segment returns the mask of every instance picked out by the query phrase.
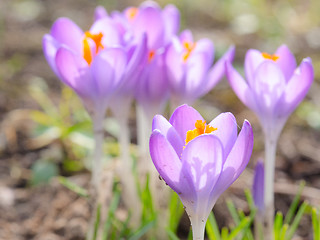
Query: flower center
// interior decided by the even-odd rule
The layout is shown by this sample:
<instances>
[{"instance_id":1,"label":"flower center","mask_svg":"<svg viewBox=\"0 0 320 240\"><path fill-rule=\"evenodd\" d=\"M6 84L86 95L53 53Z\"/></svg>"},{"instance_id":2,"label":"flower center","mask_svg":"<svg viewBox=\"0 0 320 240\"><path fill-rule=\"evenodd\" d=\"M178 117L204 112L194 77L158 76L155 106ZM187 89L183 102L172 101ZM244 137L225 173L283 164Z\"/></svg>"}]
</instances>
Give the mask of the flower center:
<instances>
[{"instance_id":1,"label":"flower center","mask_svg":"<svg viewBox=\"0 0 320 240\"><path fill-rule=\"evenodd\" d=\"M95 55L98 54L99 51L104 48L104 47L101 42L103 35L101 32L97 34L93 34L88 31L84 33L86 34L85 35L83 41L83 57L87 62L90 65L93 59L93 56L89 42L90 39L93 40L96 49L95 54Z\"/></svg>"},{"instance_id":2,"label":"flower center","mask_svg":"<svg viewBox=\"0 0 320 240\"><path fill-rule=\"evenodd\" d=\"M203 134L207 134L212 132L218 129L206 124L206 121L198 120L195 123L195 128L196 129L187 131L186 137L185 144L188 144L188 142L199 136Z\"/></svg>"},{"instance_id":3,"label":"flower center","mask_svg":"<svg viewBox=\"0 0 320 240\"><path fill-rule=\"evenodd\" d=\"M137 14L139 9L134 7L130 8L126 11L126 12L125 14L127 18L131 21L135 18Z\"/></svg>"},{"instance_id":4,"label":"flower center","mask_svg":"<svg viewBox=\"0 0 320 240\"><path fill-rule=\"evenodd\" d=\"M185 41L181 44L183 45L185 51L183 55L183 62L185 63L188 59L190 56L192 52L195 48L196 47L196 43L194 43L189 41Z\"/></svg>"},{"instance_id":5,"label":"flower center","mask_svg":"<svg viewBox=\"0 0 320 240\"><path fill-rule=\"evenodd\" d=\"M274 61L277 61L279 58L279 56L275 54L273 54L271 55L265 52L263 52L261 53L264 58L267 59Z\"/></svg>"}]
</instances>

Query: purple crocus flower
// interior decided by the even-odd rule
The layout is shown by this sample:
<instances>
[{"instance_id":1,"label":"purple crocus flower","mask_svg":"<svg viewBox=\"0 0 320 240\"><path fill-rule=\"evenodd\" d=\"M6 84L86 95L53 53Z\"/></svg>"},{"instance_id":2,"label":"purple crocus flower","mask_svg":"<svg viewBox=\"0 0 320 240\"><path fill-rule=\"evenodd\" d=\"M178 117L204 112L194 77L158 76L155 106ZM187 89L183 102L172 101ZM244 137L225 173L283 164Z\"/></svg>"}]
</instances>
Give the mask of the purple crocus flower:
<instances>
[{"instance_id":1,"label":"purple crocus flower","mask_svg":"<svg viewBox=\"0 0 320 240\"><path fill-rule=\"evenodd\" d=\"M164 180L179 196L186 209L191 221L196 239L203 239L204 227L209 214L218 198L239 176L246 166L251 156L253 145L253 134L250 123L245 119L242 129L237 137L237 124L234 116L230 113L222 113L214 119L207 125L201 115L194 109L187 105L182 105L175 110L168 122L162 115L155 115L153 122L153 131L150 138L150 152L152 160L160 175Z\"/></svg>"},{"instance_id":2,"label":"purple crocus flower","mask_svg":"<svg viewBox=\"0 0 320 240\"><path fill-rule=\"evenodd\" d=\"M288 117L294 110L306 95L312 83L314 75L311 59L306 57L302 62L298 68L295 59L293 55L286 45L281 45L273 55L252 49L247 52L245 59L245 72L247 81L244 80L238 72L234 69L230 63L226 63L227 69L227 74L231 87L244 104L257 114L259 118L264 131L267 134L272 133L273 139L277 139Z\"/></svg>"},{"instance_id":3,"label":"purple crocus flower","mask_svg":"<svg viewBox=\"0 0 320 240\"><path fill-rule=\"evenodd\" d=\"M45 56L49 64L58 77L67 85L75 90L76 93L80 96L88 110L96 109L99 105L99 111L104 111L112 95L118 87L122 85L127 76L131 76L141 60L144 54L138 53L144 48L138 47L126 46L121 34L117 25L107 18L103 18L95 22L88 32L83 32L77 25L67 18L60 18L53 24L50 34L46 34L43 39L43 47ZM133 44L143 44L137 41ZM143 36L140 40L142 42Z\"/></svg>"},{"instance_id":4,"label":"purple crocus flower","mask_svg":"<svg viewBox=\"0 0 320 240\"><path fill-rule=\"evenodd\" d=\"M246 82L237 71L232 66L230 62L226 64L228 78L231 86L242 102L255 112L259 119L265 136L265 174L264 201L265 209L264 222L266 222L266 233L271 234L266 236L267 239L272 238L274 205L274 177L277 141L285 123L290 115L306 95L312 83L314 75L312 63L310 58L303 59L302 63L297 67L296 60L286 45L281 45L273 55L267 53L252 49L247 52L245 60L245 72L247 80Z\"/></svg>"},{"instance_id":5,"label":"purple crocus flower","mask_svg":"<svg viewBox=\"0 0 320 240\"><path fill-rule=\"evenodd\" d=\"M126 20L127 30L126 35L126 39L134 39L146 33L148 50L145 57L145 64L138 81L135 95L140 105L142 105L146 112L150 112L153 108L157 112L161 110L161 105L167 100L169 93L164 55L165 49L179 29L180 18L180 14L177 8L172 5L168 5L162 10L157 3L153 1L145 1L138 8L132 7L125 9L123 13L116 13L112 14L113 18L118 19L117 21L121 23L121 18Z\"/></svg>"},{"instance_id":6,"label":"purple crocus flower","mask_svg":"<svg viewBox=\"0 0 320 240\"><path fill-rule=\"evenodd\" d=\"M252 190L254 202L255 205L258 209L260 214L264 214L263 213L265 209L264 200L264 165L262 159L259 159L255 167L254 174Z\"/></svg>"},{"instance_id":7,"label":"purple crocus flower","mask_svg":"<svg viewBox=\"0 0 320 240\"><path fill-rule=\"evenodd\" d=\"M166 52L166 64L168 73L168 77L172 94L172 101L179 105L182 103L193 103L193 101L209 92L222 78L225 73L225 62L227 61L232 62L234 55L234 47L231 47L221 59L217 62L213 68L211 68L214 57L214 47L212 42L208 39L202 39L196 42L193 41L192 33L188 30L186 30L181 33L180 38L176 37L173 39L171 44Z\"/></svg>"}]
</instances>

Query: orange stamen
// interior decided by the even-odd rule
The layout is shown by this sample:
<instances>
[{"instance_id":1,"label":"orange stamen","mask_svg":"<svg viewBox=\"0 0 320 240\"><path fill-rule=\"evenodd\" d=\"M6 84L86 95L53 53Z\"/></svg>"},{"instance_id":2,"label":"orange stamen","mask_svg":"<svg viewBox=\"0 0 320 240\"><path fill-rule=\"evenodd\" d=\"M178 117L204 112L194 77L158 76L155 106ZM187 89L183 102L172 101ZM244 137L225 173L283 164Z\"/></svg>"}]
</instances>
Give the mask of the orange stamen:
<instances>
[{"instance_id":1,"label":"orange stamen","mask_svg":"<svg viewBox=\"0 0 320 240\"><path fill-rule=\"evenodd\" d=\"M261 53L264 58L267 59L274 61L277 61L279 58L279 56L275 54L273 54L271 55L265 52L263 52Z\"/></svg>"},{"instance_id":2,"label":"orange stamen","mask_svg":"<svg viewBox=\"0 0 320 240\"><path fill-rule=\"evenodd\" d=\"M95 54L98 54L99 50L104 49L104 47L101 42L103 37L103 35L101 32L98 34L93 34L88 31L84 33L86 34L85 35L83 41L83 57L87 62L90 65L93 59L93 55L89 44L89 39L93 40L96 46L96 50Z\"/></svg>"},{"instance_id":3,"label":"orange stamen","mask_svg":"<svg viewBox=\"0 0 320 240\"><path fill-rule=\"evenodd\" d=\"M153 50L151 50L148 55L148 61L149 63L154 59L155 55L155 51Z\"/></svg>"},{"instance_id":4,"label":"orange stamen","mask_svg":"<svg viewBox=\"0 0 320 240\"><path fill-rule=\"evenodd\" d=\"M196 129L187 131L185 143L186 144L190 141L199 136L203 134L208 134L218 129L206 124L206 121L198 120L195 123L195 128Z\"/></svg>"},{"instance_id":5,"label":"orange stamen","mask_svg":"<svg viewBox=\"0 0 320 240\"><path fill-rule=\"evenodd\" d=\"M190 41L184 41L182 44L185 49L185 53L183 55L183 62L185 63L188 59L190 56L192 52L195 48L196 47L196 43L188 42Z\"/></svg>"},{"instance_id":6,"label":"orange stamen","mask_svg":"<svg viewBox=\"0 0 320 240\"><path fill-rule=\"evenodd\" d=\"M130 20L133 20L136 16L138 12L139 9L134 7L130 8L126 11L125 15L126 13L126 17Z\"/></svg>"},{"instance_id":7,"label":"orange stamen","mask_svg":"<svg viewBox=\"0 0 320 240\"><path fill-rule=\"evenodd\" d=\"M83 57L89 65L90 65L92 61L92 57L91 50L89 45L88 40L89 39L85 38L83 40Z\"/></svg>"}]
</instances>

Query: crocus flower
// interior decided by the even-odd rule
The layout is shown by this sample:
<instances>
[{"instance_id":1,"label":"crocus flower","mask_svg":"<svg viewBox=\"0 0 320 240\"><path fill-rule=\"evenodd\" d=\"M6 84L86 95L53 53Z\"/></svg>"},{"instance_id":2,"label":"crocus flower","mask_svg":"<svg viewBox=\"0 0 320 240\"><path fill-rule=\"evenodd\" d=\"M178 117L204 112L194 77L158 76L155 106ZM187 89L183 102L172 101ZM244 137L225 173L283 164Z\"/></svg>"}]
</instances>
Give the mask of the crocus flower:
<instances>
[{"instance_id":1,"label":"crocus flower","mask_svg":"<svg viewBox=\"0 0 320 240\"><path fill-rule=\"evenodd\" d=\"M237 124L234 116L230 113L222 113L214 119L207 125L200 114L194 109L187 105L182 105L175 110L168 122L162 115L156 115L153 120L153 131L150 138L150 152L152 160L158 172L163 179L179 196L190 218L194 234L194 239L203 239L204 227L209 214L218 198L239 176L246 166L251 156L253 145L253 135L250 123L246 119L238 136L237 135Z\"/></svg>"},{"instance_id":2,"label":"crocus flower","mask_svg":"<svg viewBox=\"0 0 320 240\"><path fill-rule=\"evenodd\" d=\"M252 49L247 52L245 59L245 72L247 81L244 80L238 72L234 69L230 63L227 63L227 74L231 87L244 104L257 114L259 118L264 131L267 134L273 133L273 139L277 139L286 121L289 116L303 99L307 93L312 83L314 74L311 59L306 57L302 62L297 68L295 58L286 45L281 45L273 55L267 53Z\"/></svg>"},{"instance_id":3,"label":"crocus flower","mask_svg":"<svg viewBox=\"0 0 320 240\"><path fill-rule=\"evenodd\" d=\"M171 89L173 101L178 105L182 103L193 103L193 101L209 92L219 81L225 75L225 62L227 61L232 62L234 55L234 47L231 47L221 59L211 68L214 58L214 47L212 42L208 39L202 39L196 42L193 41L192 33L188 30L184 30L179 37L175 37L166 52L166 64L168 73L168 77Z\"/></svg>"},{"instance_id":4,"label":"crocus flower","mask_svg":"<svg viewBox=\"0 0 320 240\"><path fill-rule=\"evenodd\" d=\"M244 80L238 72L234 69L230 63L226 64L228 78L231 86L242 102L255 112L259 119L265 136L265 175L264 200L265 210L264 221L266 224L266 239L272 239L274 204L274 177L277 141L285 123L289 116L303 99L307 93L313 80L314 75L312 63L310 58L303 59L302 63L297 67L296 60L286 45L281 45L274 54L270 54L251 49L247 52L245 60L245 72L247 81Z\"/></svg>"},{"instance_id":5,"label":"crocus flower","mask_svg":"<svg viewBox=\"0 0 320 240\"><path fill-rule=\"evenodd\" d=\"M150 109L158 109L154 112L158 112L164 102L168 99L169 93L169 88L165 66L164 52L166 47L170 42L173 37L179 31L180 15L179 10L173 5L168 5L162 9L155 1L145 1L138 7L128 7L122 12L114 11L109 14L101 7L97 7L95 13L95 20L105 18L109 19L118 26L125 42L130 42L146 34L147 42L147 46L148 50L145 52L144 65L139 76L139 81L134 85L135 95L140 105L143 105L144 110L150 112ZM155 114L149 114L153 116Z\"/></svg>"},{"instance_id":6,"label":"crocus flower","mask_svg":"<svg viewBox=\"0 0 320 240\"><path fill-rule=\"evenodd\" d=\"M180 18L180 14L177 8L172 5L168 5L162 10L155 1L145 1L138 8L132 7L125 9L121 16L126 19L127 25L126 39L134 38L135 39L145 33L147 37L148 52L146 53L145 64L135 88L136 92L135 96L139 103L146 111L150 111L150 109L158 109L155 111L160 111L162 105L167 99L169 95L169 88L165 66L164 52L166 47L179 29ZM118 19L122 18L117 14L113 14L113 17Z\"/></svg>"},{"instance_id":7,"label":"crocus flower","mask_svg":"<svg viewBox=\"0 0 320 240\"><path fill-rule=\"evenodd\" d=\"M67 18L60 18L53 24L50 34L46 34L43 39L43 45L44 53L49 64L58 77L67 85L72 88L82 99L88 110L99 107L100 111L104 111L110 98L117 88L123 84L124 79L132 74L141 60L142 54L138 54L141 48L137 47L125 46L122 36L117 24L113 23L110 19L104 18L95 22L92 26L89 31L83 32L77 25Z\"/></svg>"},{"instance_id":8,"label":"crocus flower","mask_svg":"<svg viewBox=\"0 0 320 240\"><path fill-rule=\"evenodd\" d=\"M265 208L264 203L264 165L262 159L260 159L257 163L255 167L254 174L252 190L253 195L254 203L260 213L263 214Z\"/></svg>"}]
</instances>

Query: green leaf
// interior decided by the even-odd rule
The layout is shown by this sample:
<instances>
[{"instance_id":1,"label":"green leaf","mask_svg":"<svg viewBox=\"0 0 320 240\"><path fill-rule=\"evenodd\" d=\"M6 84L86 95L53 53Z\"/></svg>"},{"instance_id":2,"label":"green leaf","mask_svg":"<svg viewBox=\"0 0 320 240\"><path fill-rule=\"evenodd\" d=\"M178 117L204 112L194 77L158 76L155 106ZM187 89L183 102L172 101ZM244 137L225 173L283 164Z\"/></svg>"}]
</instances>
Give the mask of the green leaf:
<instances>
[{"instance_id":1,"label":"green leaf","mask_svg":"<svg viewBox=\"0 0 320 240\"><path fill-rule=\"evenodd\" d=\"M87 190L74 183L67 178L62 176L59 176L58 179L60 183L61 184L67 188L74 192L80 196L85 197L89 197Z\"/></svg>"},{"instance_id":2,"label":"green leaf","mask_svg":"<svg viewBox=\"0 0 320 240\"><path fill-rule=\"evenodd\" d=\"M149 230L155 226L155 221L152 221L144 225L133 234L128 240L137 240L141 239L142 236L146 234Z\"/></svg>"},{"instance_id":3,"label":"green leaf","mask_svg":"<svg viewBox=\"0 0 320 240\"><path fill-rule=\"evenodd\" d=\"M283 214L281 212L277 212L276 217L275 215L274 226L274 232L275 240L279 240L280 238L281 230L283 223Z\"/></svg>"},{"instance_id":4,"label":"green leaf","mask_svg":"<svg viewBox=\"0 0 320 240\"><path fill-rule=\"evenodd\" d=\"M101 205L99 204L96 211L96 217L94 227L94 231L93 240L96 240L97 236L97 233L100 221L101 211Z\"/></svg>"},{"instance_id":5,"label":"green leaf","mask_svg":"<svg viewBox=\"0 0 320 240\"><path fill-rule=\"evenodd\" d=\"M208 220L206 224L206 231L208 236L210 240L220 240L221 238L219 229L215 218L213 212L211 212L208 218Z\"/></svg>"},{"instance_id":6,"label":"green leaf","mask_svg":"<svg viewBox=\"0 0 320 240\"><path fill-rule=\"evenodd\" d=\"M299 204L300 199L303 189L305 185L305 183L303 180L300 184L298 192L289 208L288 213L286 215L284 222L285 223L289 224L294 216Z\"/></svg>"},{"instance_id":7,"label":"green leaf","mask_svg":"<svg viewBox=\"0 0 320 240\"><path fill-rule=\"evenodd\" d=\"M62 162L63 168L65 171L70 172L76 172L81 171L84 167L83 162L79 161L71 160L67 159Z\"/></svg>"},{"instance_id":8,"label":"green leaf","mask_svg":"<svg viewBox=\"0 0 320 240\"><path fill-rule=\"evenodd\" d=\"M238 234L242 233L246 232L245 231L250 225L252 221L253 220L249 217L245 217L245 218L241 220L241 221L230 233L228 237L228 240L233 240Z\"/></svg>"},{"instance_id":9,"label":"green leaf","mask_svg":"<svg viewBox=\"0 0 320 240\"><path fill-rule=\"evenodd\" d=\"M233 202L231 201L233 200L228 199L226 202L228 209L231 215L233 220L234 220L236 226L237 225L240 223L240 218L237 211L235 206Z\"/></svg>"},{"instance_id":10,"label":"green leaf","mask_svg":"<svg viewBox=\"0 0 320 240\"><path fill-rule=\"evenodd\" d=\"M57 176L59 171L57 166L55 163L47 161L39 160L33 164L31 168L32 172L31 183L32 185L36 185L49 182L51 178Z\"/></svg>"},{"instance_id":11,"label":"green leaf","mask_svg":"<svg viewBox=\"0 0 320 240\"><path fill-rule=\"evenodd\" d=\"M114 192L113 190L113 195L109 208L108 217L106 223L105 221L103 239L107 240L108 238L109 231L115 218L115 212L118 207L119 203L120 203L120 199L121 195L120 191L118 187L115 187Z\"/></svg>"},{"instance_id":12,"label":"green leaf","mask_svg":"<svg viewBox=\"0 0 320 240\"><path fill-rule=\"evenodd\" d=\"M287 233L285 239L287 240L291 240L300 222L303 215L304 215L305 211L308 206L308 204L307 202L303 202L300 207Z\"/></svg>"},{"instance_id":13,"label":"green leaf","mask_svg":"<svg viewBox=\"0 0 320 240\"><path fill-rule=\"evenodd\" d=\"M312 217L313 233L313 239L319 239L320 237L320 231L319 233L320 225L320 220L319 222L320 214L318 219L318 213L317 209L313 207L312 210L311 217Z\"/></svg>"},{"instance_id":14,"label":"green leaf","mask_svg":"<svg viewBox=\"0 0 320 240\"><path fill-rule=\"evenodd\" d=\"M251 212L255 210L256 209L253 198L252 194L250 190L251 189L245 189L244 194L245 192L245 196Z\"/></svg>"},{"instance_id":15,"label":"green leaf","mask_svg":"<svg viewBox=\"0 0 320 240\"><path fill-rule=\"evenodd\" d=\"M166 229L166 231L168 235L171 240L179 240L179 239L175 233L169 229Z\"/></svg>"},{"instance_id":16,"label":"green leaf","mask_svg":"<svg viewBox=\"0 0 320 240\"><path fill-rule=\"evenodd\" d=\"M221 230L221 236L222 240L228 240L229 231L227 227L223 227Z\"/></svg>"},{"instance_id":17,"label":"green leaf","mask_svg":"<svg viewBox=\"0 0 320 240\"><path fill-rule=\"evenodd\" d=\"M289 225L288 224L284 224L282 228L280 234L280 236L279 240L285 240L285 238L287 231L289 227Z\"/></svg>"},{"instance_id":18,"label":"green leaf","mask_svg":"<svg viewBox=\"0 0 320 240\"><path fill-rule=\"evenodd\" d=\"M172 191L170 200L169 205L169 214L168 229L172 231L174 233L176 232L181 218L183 213L184 213L184 209L179 197L178 196L175 192Z\"/></svg>"}]
</instances>

